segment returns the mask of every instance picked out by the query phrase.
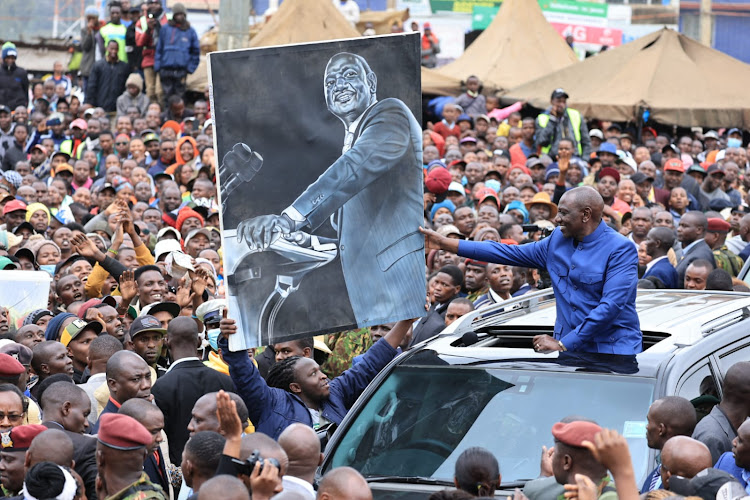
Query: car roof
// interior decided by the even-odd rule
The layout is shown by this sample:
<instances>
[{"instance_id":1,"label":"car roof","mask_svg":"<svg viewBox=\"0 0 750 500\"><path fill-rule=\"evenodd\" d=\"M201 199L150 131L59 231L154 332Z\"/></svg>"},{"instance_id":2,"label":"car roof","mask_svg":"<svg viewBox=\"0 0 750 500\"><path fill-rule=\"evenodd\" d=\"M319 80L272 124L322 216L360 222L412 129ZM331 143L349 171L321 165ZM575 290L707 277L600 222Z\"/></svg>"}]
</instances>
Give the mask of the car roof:
<instances>
[{"instance_id":1,"label":"car roof","mask_svg":"<svg viewBox=\"0 0 750 500\"><path fill-rule=\"evenodd\" d=\"M529 348L531 336L543 333L552 334L556 316L554 295L551 289L545 289L469 313L445 329L437 338L421 346L451 365L490 365L511 368L529 368L560 371L587 369L594 371L634 374L651 377L655 376L659 363L669 355L684 347L694 346L704 341L714 333L750 317L750 293L674 290L638 290L636 306L644 336L644 351L635 357L576 353L537 353ZM416 353L409 359L404 359L403 365L422 364L425 354Z\"/></svg>"}]
</instances>

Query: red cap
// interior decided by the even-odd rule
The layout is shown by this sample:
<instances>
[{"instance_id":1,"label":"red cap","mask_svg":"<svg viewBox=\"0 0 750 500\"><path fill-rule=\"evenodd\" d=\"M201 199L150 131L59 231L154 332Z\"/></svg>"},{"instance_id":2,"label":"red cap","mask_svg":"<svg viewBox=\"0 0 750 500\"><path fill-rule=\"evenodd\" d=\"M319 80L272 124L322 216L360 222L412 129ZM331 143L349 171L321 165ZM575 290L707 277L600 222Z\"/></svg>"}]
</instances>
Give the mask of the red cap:
<instances>
[{"instance_id":1,"label":"red cap","mask_svg":"<svg viewBox=\"0 0 750 500\"><path fill-rule=\"evenodd\" d=\"M731 227L730 223L720 218L708 218L708 223L707 232L718 233L722 233L726 234L730 231Z\"/></svg>"},{"instance_id":2,"label":"red cap","mask_svg":"<svg viewBox=\"0 0 750 500\"><path fill-rule=\"evenodd\" d=\"M201 215L197 212L187 207L182 208L184 209L179 210L177 217L176 224L176 230L181 231L182 225L186 219L191 218L198 218L201 223L201 227L205 227L205 221Z\"/></svg>"},{"instance_id":3,"label":"red cap","mask_svg":"<svg viewBox=\"0 0 750 500\"><path fill-rule=\"evenodd\" d=\"M152 444L152 437L149 431L141 424L136 420L129 416L121 414L108 413L101 416L99 420L99 429L97 437L99 442L106 446L111 448L125 451L136 450Z\"/></svg>"},{"instance_id":4,"label":"red cap","mask_svg":"<svg viewBox=\"0 0 750 500\"><path fill-rule=\"evenodd\" d=\"M3 209L3 216L11 212L22 210L26 212L27 206L24 202L16 199L6 203Z\"/></svg>"},{"instance_id":5,"label":"red cap","mask_svg":"<svg viewBox=\"0 0 750 500\"><path fill-rule=\"evenodd\" d=\"M21 374L25 372L25 368L17 359L10 355L4 353L0 353L0 377L14 377Z\"/></svg>"},{"instance_id":6,"label":"red cap","mask_svg":"<svg viewBox=\"0 0 750 500\"><path fill-rule=\"evenodd\" d=\"M491 188L487 188L485 189L490 189L491 192L483 193L479 199L479 205L483 204L486 200L490 199L494 199L496 208L499 210L499 201L498 196Z\"/></svg>"},{"instance_id":7,"label":"red cap","mask_svg":"<svg viewBox=\"0 0 750 500\"><path fill-rule=\"evenodd\" d=\"M512 170L516 169L520 169L524 173L528 175L532 175L529 169L524 165L519 164L515 164L511 166L511 167L508 171L508 175Z\"/></svg>"},{"instance_id":8,"label":"red cap","mask_svg":"<svg viewBox=\"0 0 750 500\"><path fill-rule=\"evenodd\" d=\"M440 167L431 170L426 177L425 182L426 187L431 193L439 194L446 193L452 181L452 177L450 173L447 169Z\"/></svg>"},{"instance_id":9,"label":"red cap","mask_svg":"<svg viewBox=\"0 0 750 500\"><path fill-rule=\"evenodd\" d=\"M84 119L79 118L70 123L70 127L71 129L75 127L79 128L83 130L87 130L87 123Z\"/></svg>"},{"instance_id":10,"label":"red cap","mask_svg":"<svg viewBox=\"0 0 750 500\"><path fill-rule=\"evenodd\" d=\"M606 176L609 176L614 178L617 184L618 182L619 185L620 180L620 176L619 172L615 169L610 167L605 167L600 171L599 175L599 179L601 179Z\"/></svg>"},{"instance_id":11,"label":"red cap","mask_svg":"<svg viewBox=\"0 0 750 500\"><path fill-rule=\"evenodd\" d=\"M577 447L583 447L583 441L594 442L594 437L603 429L598 425L592 422L580 421L575 421L568 423L563 423L559 422L553 425L552 430L553 437L557 440L567 445Z\"/></svg>"},{"instance_id":12,"label":"red cap","mask_svg":"<svg viewBox=\"0 0 750 500\"><path fill-rule=\"evenodd\" d=\"M676 171L683 173L685 172L684 166L681 160L676 158L672 158L667 161L664 166L665 171L669 170Z\"/></svg>"},{"instance_id":13,"label":"red cap","mask_svg":"<svg viewBox=\"0 0 750 500\"><path fill-rule=\"evenodd\" d=\"M47 427L39 424L30 424L28 425L23 425L12 428L8 434L4 434L0 443L2 451L7 452L15 452L26 451L30 446L35 437L48 429Z\"/></svg>"},{"instance_id":14,"label":"red cap","mask_svg":"<svg viewBox=\"0 0 750 500\"><path fill-rule=\"evenodd\" d=\"M431 26L429 22L425 22L423 25L423 29L431 29Z\"/></svg>"}]
</instances>

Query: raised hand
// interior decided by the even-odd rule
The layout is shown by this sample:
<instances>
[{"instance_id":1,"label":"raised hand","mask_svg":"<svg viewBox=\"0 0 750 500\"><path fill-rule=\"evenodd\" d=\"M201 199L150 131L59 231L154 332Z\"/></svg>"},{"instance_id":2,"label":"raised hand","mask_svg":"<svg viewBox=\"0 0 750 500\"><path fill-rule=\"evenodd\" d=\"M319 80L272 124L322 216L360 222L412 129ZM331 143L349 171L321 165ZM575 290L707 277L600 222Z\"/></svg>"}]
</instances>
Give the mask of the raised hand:
<instances>
[{"instance_id":1,"label":"raised hand","mask_svg":"<svg viewBox=\"0 0 750 500\"><path fill-rule=\"evenodd\" d=\"M119 288L123 303L125 307L130 304L134 297L137 295L138 289L134 276L134 271L126 270L121 276L119 284Z\"/></svg>"},{"instance_id":2,"label":"raised hand","mask_svg":"<svg viewBox=\"0 0 750 500\"><path fill-rule=\"evenodd\" d=\"M195 294L191 292L191 287L186 284L186 279L184 277L180 280L176 295L176 301L182 309L192 304Z\"/></svg>"},{"instance_id":3,"label":"raised hand","mask_svg":"<svg viewBox=\"0 0 750 500\"><path fill-rule=\"evenodd\" d=\"M227 439L236 439L241 437L243 430L243 426L236 409L236 404L225 391L221 390L216 394L217 404L217 414L221 431Z\"/></svg>"},{"instance_id":4,"label":"raised hand","mask_svg":"<svg viewBox=\"0 0 750 500\"><path fill-rule=\"evenodd\" d=\"M85 257L94 259L99 262L103 261L105 256L88 237L82 234L77 234L70 240L75 252Z\"/></svg>"},{"instance_id":5,"label":"raised hand","mask_svg":"<svg viewBox=\"0 0 750 500\"><path fill-rule=\"evenodd\" d=\"M596 435L593 443L589 441L583 441L583 446L590 450L596 460L613 473L629 469L632 469L632 463L627 442L627 440L616 431L611 429L604 429Z\"/></svg>"}]
</instances>

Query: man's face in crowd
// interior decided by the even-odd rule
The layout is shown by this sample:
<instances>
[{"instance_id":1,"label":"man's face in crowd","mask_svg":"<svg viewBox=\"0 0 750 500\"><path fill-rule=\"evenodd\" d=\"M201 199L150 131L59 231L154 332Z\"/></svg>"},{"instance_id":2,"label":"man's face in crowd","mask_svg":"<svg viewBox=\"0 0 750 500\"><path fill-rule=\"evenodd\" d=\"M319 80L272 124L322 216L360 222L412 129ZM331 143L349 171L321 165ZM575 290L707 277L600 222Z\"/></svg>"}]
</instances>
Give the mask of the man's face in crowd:
<instances>
[{"instance_id":1,"label":"man's face in crowd","mask_svg":"<svg viewBox=\"0 0 750 500\"><path fill-rule=\"evenodd\" d=\"M469 184L473 185L483 180L484 174L484 168L481 163L477 162L472 162L467 165L465 172L466 177Z\"/></svg>"},{"instance_id":2,"label":"man's face in crowd","mask_svg":"<svg viewBox=\"0 0 750 500\"><path fill-rule=\"evenodd\" d=\"M732 442L732 452L737 466L745 470L750 469L750 423L746 421L738 428L737 435Z\"/></svg>"},{"instance_id":3,"label":"man's face in crowd","mask_svg":"<svg viewBox=\"0 0 750 500\"><path fill-rule=\"evenodd\" d=\"M161 332L147 331L136 335L132 340L135 352L145 360L150 365L155 365L161 353L163 342L163 335Z\"/></svg>"},{"instance_id":4,"label":"man's face in crowd","mask_svg":"<svg viewBox=\"0 0 750 500\"><path fill-rule=\"evenodd\" d=\"M68 275L61 278L58 282L57 288L59 297L63 304L68 305L73 302L83 299L83 283L76 275Z\"/></svg>"},{"instance_id":5,"label":"man's face in crowd","mask_svg":"<svg viewBox=\"0 0 750 500\"><path fill-rule=\"evenodd\" d=\"M667 227L674 230L674 222L673 217L670 212L664 211L660 211L662 212L657 213L654 222L654 227Z\"/></svg>"},{"instance_id":6,"label":"man's face in crowd","mask_svg":"<svg viewBox=\"0 0 750 500\"><path fill-rule=\"evenodd\" d=\"M164 200L164 206L167 212L171 212L175 210L179 207L182 202L181 194L179 189L171 187L166 190L165 191L163 196Z\"/></svg>"},{"instance_id":7,"label":"man's face in crowd","mask_svg":"<svg viewBox=\"0 0 750 500\"><path fill-rule=\"evenodd\" d=\"M164 141L160 147L160 157L163 163L167 164L171 164L174 160L175 156L175 146L174 142L170 141Z\"/></svg>"},{"instance_id":8,"label":"man's face in crowd","mask_svg":"<svg viewBox=\"0 0 750 500\"><path fill-rule=\"evenodd\" d=\"M6 432L15 426L22 425L24 413L23 410L23 404L20 397L16 393L8 391L0 392L0 412L3 416L0 420L0 432Z\"/></svg>"},{"instance_id":9,"label":"man's face in crowd","mask_svg":"<svg viewBox=\"0 0 750 500\"><path fill-rule=\"evenodd\" d=\"M692 141L691 137L684 136L679 139L678 146L681 152L681 153L690 155L692 147Z\"/></svg>"},{"instance_id":10,"label":"man's face in crowd","mask_svg":"<svg viewBox=\"0 0 750 500\"><path fill-rule=\"evenodd\" d=\"M187 427L191 437L197 432L208 431L218 432L220 428L216 410L216 397L211 393L200 398L195 404L191 413L191 419Z\"/></svg>"},{"instance_id":11,"label":"man's face in crowd","mask_svg":"<svg viewBox=\"0 0 750 500\"><path fill-rule=\"evenodd\" d=\"M643 208L645 209L636 209L633 213L631 220L631 225L634 236L641 238L646 237L652 226L651 210Z\"/></svg>"},{"instance_id":12,"label":"man's face in crowd","mask_svg":"<svg viewBox=\"0 0 750 500\"><path fill-rule=\"evenodd\" d=\"M487 267L471 264L467 264L464 271L464 280L466 289L471 292L482 289L485 285L487 280Z\"/></svg>"},{"instance_id":13,"label":"man's face in crowd","mask_svg":"<svg viewBox=\"0 0 750 500\"><path fill-rule=\"evenodd\" d=\"M677 231L678 240L683 243L683 247L703 237L704 233L704 228L699 222L698 218L692 214L688 213L681 218Z\"/></svg>"},{"instance_id":14,"label":"man's face in crowd","mask_svg":"<svg viewBox=\"0 0 750 500\"><path fill-rule=\"evenodd\" d=\"M439 272L435 277L433 281L433 295L435 300L439 303L443 303L447 302L457 295L460 291L460 286L455 284L454 283L452 277L446 273Z\"/></svg>"},{"instance_id":15,"label":"man's face in crowd","mask_svg":"<svg viewBox=\"0 0 750 500\"><path fill-rule=\"evenodd\" d=\"M458 319L472 310L471 305L464 303L457 303L454 301L449 304L446 311L445 320L445 325L448 326Z\"/></svg>"},{"instance_id":16,"label":"man's face in crowd","mask_svg":"<svg viewBox=\"0 0 750 500\"><path fill-rule=\"evenodd\" d=\"M166 283L161 273L157 271L144 271L139 277L138 282L139 298L142 306L157 302L161 302L166 291Z\"/></svg>"},{"instance_id":17,"label":"man's face in crowd","mask_svg":"<svg viewBox=\"0 0 750 500\"><path fill-rule=\"evenodd\" d=\"M192 257L197 257L200 252L201 251L207 248L210 248L210 241L204 234L198 234L191 238L188 244L186 249L188 254Z\"/></svg>"},{"instance_id":18,"label":"man's face in crowd","mask_svg":"<svg viewBox=\"0 0 750 500\"><path fill-rule=\"evenodd\" d=\"M508 294L513 284L513 275L512 266L497 264L489 264L487 270L490 287L498 294Z\"/></svg>"},{"instance_id":19,"label":"man's face in crowd","mask_svg":"<svg viewBox=\"0 0 750 500\"><path fill-rule=\"evenodd\" d=\"M428 146L424 148L423 155L423 163L426 165L435 160L439 159L439 153L438 149L434 146Z\"/></svg>"},{"instance_id":20,"label":"man's face in crowd","mask_svg":"<svg viewBox=\"0 0 750 500\"><path fill-rule=\"evenodd\" d=\"M11 114L5 111L1 111L0 114L0 129L4 130L8 130L10 128L11 122L12 121Z\"/></svg>"},{"instance_id":21,"label":"man's face in crowd","mask_svg":"<svg viewBox=\"0 0 750 500\"><path fill-rule=\"evenodd\" d=\"M695 266L691 263L688 267L685 273L684 282L684 288L690 290L705 290L708 276L710 272L710 269L703 267Z\"/></svg>"},{"instance_id":22,"label":"man's face in crowd","mask_svg":"<svg viewBox=\"0 0 750 500\"><path fill-rule=\"evenodd\" d=\"M7 228L11 230L15 228L19 225L25 221L26 211L24 210L16 210L11 212L10 212L5 215L5 220Z\"/></svg>"},{"instance_id":23,"label":"man's face in crowd","mask_svg":"<svg viewBox=\"0 0 750 500\"><path fill-rule=\"evenodd\" d=\"M314 401L321 401L328 397L330 393L329 386L329 379L320 369L319 365L312 359L308 358L303 358L296 362L294 369L294 379L300 390L306 397Z\"/></svg>"},{"instance_id":24,"label":"man's face in crowd","mask_svg":"<svg viewBox=\"0 0 750 500\"><path fill-rule=\"evenodd\" d=\"M279 343L273 345L272 347L275 353L275 360L278 362L293 356L307 357L311 357L312 353L309 348L303 348L298 341L291 341L287 342Z\"/></svg>"},{"instance_id":25,"label":"man's face in crowd","mask_svg":"<svg viewBox=\"0 0 750 500\"><path fill-rule=\"evenodd\" d=\"M493 205L488 203L479 206L478 215L479 222L485 222L496 228L499 226L499 217L497 208Z\"/></svg>"},{"instance_id":26,"label":"man's face in crowd","mask_svg":"<svg viewBox=\"0 0 750 500\"><path fill-rule=\"evenodd\" d=\"M127 358L122 360L121 369L115 378L108 380L110 392L115 400L121 403L133 398L151 399L151 373L149 368L145 361L139 357L133 356Z\"/></svg>"},{"instance_id":27,"label":"man's face in crowd","mask_svg":"<svg viewBox=\"0 0 750 500\"><path fill-rule=\"evenodd\" d=\"M370 104L371 96L375 91L376 80L374 73L367 74L360 60L350 55L339 55L330 61L327 67L324 82L327 106L331 113L348 123L352 122L364 112Z\"/></svg>"},{"instance_id":28,"label":"man's face in crowd","mask_svg":"<svg viewBox=\"0 0 750 500\"><path fill-rule=\"evenodd\" d=\"M74 372L72 360L68 357L67 348L62 343L56 342L49 352L49 359L47 364L49 371L48 375L51 375L61 373L72 376ZM67 326L64 321L63 325Z\"/></svg>"},{"instance_id":29,"label":"man's face in crowd","mask_svg":"<svg viewBox=\"0 0 750 500\"><path fill-rule=\"evenodd\" d=\"M692 141L691 152L692 156L696 156L702 152L703 150L703 143L699 140L694 140Z\"/></svg>"},{"instance_id":30,"label":"man's face in crowd","mask_svg":"<svg viewBox=\"0 0 750 500\"><path fill-rule=\"evenodd\" d=\"M672 170L664 170L664 179L665 189L671 190L680 186L684 177L684 173L678 171Z\"/></svg>"},{"instance_id":31,"label":"man's face in crowd","mask_svg":"<svg viewBox=\"0 0 750 500\"><path fill-rule=\"evenodd\" d=\"M45 332L41 327L35 324L21 326L16 335L17 341L22 344L31 349L36 345L44 341L45 339Z\"/></svg>"},{"instance_id":32,"label":"man's face in crowd","mask_svg":"<svg viewBox=\"0 0 750 500\"><path fill-rule=\"evenodd\" d=\"M159 211L155 209L149 209L143 212L142 220L148 224L153 224L159 228L161 227L161 215Z\"/></svg>"},{"instance_id":33,"label":"man's face in crowd","mask_svg":"<svg viewBox=\"0 0 750 500\"><path fill-rule=\"evenodd\" d=\"M120 318L115 308L107 305L108 306L102 306L97 309L100 314L100 319L103 323L106 333L120 340L124 337L125 332L123 323Z\"/></svg>"},{"instance_id":34,"label":"man's face in crowd","mask_svg":"<svg viewBox=\"0 0 750 500\"><path fill-rule=\"evenodd\" d=\"M0 452L0 453L0 481L5 489L14 494L20 492L24 482L24 465L25 451L11 452Z\"/></svg>"},{"instance_id":35,"label":"man's face in crowd","mask_svg":"<svg viewBox=\"0 0 750 500\"><path fill-rule=\"evenodd\" d=\"M159 129L160 120L160 116L158 111L154 110L147 110L145 117L147 128L155 130Z\"/></svg>"},{"instance_id":36,"label":"man's face in crowd","mask_svg":"<svg viewBox=\"0 0 750 500\"><path fill-rule=\"evenodd\" d=\"M455 210L454 217L455 225L464 236L469 236L476 225L476 220L471 208L467 207L462 207Z\"/></svg>"},{"instance_id":37,"label":"man's face in crowd","mask_svg":"<svg viewBox=\"0 0 750 500\"><path fill-rule=\"evenodd\" d=\"M669 202L670 207L676 210L682 210L686 208L689 204L689 199L687 196L687 192L682 188L676 188L672 190L670 195Z\"/></svg>"},{"instance_id":38,"label":"man's face in crowd","mask_svg":"<svg viewBox=\"0 0 750 500\"><path fill-rule=\"evenodd\" d=\"M715 172L710 175L708 175L704 181L704 190L707 192L712 192L719 188L722 184L725 176L723 172Z\"/></svg>"}]
</instances>

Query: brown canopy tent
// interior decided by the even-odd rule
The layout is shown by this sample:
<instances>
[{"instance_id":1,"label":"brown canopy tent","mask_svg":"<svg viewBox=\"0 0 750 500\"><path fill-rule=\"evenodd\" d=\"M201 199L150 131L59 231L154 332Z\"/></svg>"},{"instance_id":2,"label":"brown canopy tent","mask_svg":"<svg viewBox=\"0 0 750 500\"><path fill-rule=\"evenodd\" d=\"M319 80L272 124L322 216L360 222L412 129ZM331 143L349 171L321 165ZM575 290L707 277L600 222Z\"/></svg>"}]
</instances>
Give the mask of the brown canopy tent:
<instances>
[{"instance_id":1,"label":"brown canopy tent","mask_svg":"<svg viewBox=\"0 0 750 500\"><path fill-rule=\"evenodd\" d=\"M579 110L588 118L619 121L636 120L641 107L650 109L650 119L662 123L683 126L722 127L750 127L750 94L746 91L750 79L750 66L674 31L665 28L617 48L589 58L577 65L560 70L509 90L502 98L507 101L526 100L534 106L542 108L548 106L551 92L554 88L561 87L570 95L568 105Z\"/></svg>"},{"instance_id":2,"label":"brown canopy tent","mask_svg":"<svg viewBox=\"0 0 750 500\"><path fill-rule=\"evenodd\" d=\"M250 40L250 47L259 47L359 37L362 35L347 21L330 0L285 0L257 35Z\"/></svg>"},{"instance_id":3,"label":"brown canopy tent","mask_svg":"<svg viewBox=\"0 0 750 500\"><path fill-rule=\"evenodd\" d=\"M442 74L437 71L422 67L421 70L421 86L423 94L428 94L444 96L457 96L461 91L461 84L460 80Z\"/></svg>"},{"instance_id":4,"label":"brown canopy tent","mask_svg":"<svg viewBox=\"0 0 750 500\"><path fill-rule=\"evenodd\" d=\"M373 24L373 28L378 35L392 33L392 26L395 21L399 27L403 27L403 22L409 18L409 9L399 10L390 9L383 11L378 11L366 10L360 12L360 19L357 23L357 30L362 34L365 30L368 22Z\"/></svg>"},{"instance_id":5,"label":"brown canopy tent","mask_svg":"<svg viewBox=\"0 0 750 500\"><path fill-rule=\"evenodd\" d=\"M575 54L545 18L536 0L504 0L497 15L490 25L466 50L458 59L437 70L442 74L463 80L472 75L477 75L488 90L506 90L578 62Z\"/></svg>"}]
</instances>

